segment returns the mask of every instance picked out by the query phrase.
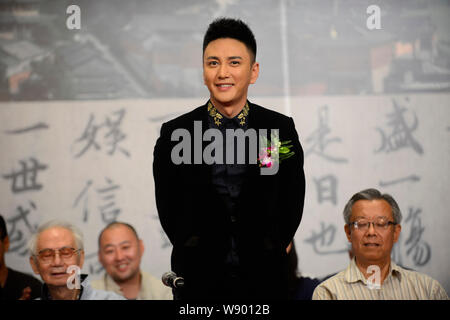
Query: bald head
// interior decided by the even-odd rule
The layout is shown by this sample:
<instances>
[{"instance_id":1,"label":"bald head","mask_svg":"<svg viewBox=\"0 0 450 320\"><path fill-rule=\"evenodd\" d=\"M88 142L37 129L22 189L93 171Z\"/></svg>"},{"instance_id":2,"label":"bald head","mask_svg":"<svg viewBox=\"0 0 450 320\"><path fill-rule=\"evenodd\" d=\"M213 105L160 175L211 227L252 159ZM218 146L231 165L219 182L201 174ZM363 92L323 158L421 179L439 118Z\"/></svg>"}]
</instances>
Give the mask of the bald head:
<instances>
[{"instance_id":1,"label":"bald head","mask_svg":"<svg viewBox=\"0 0 450 320\"><path fill-rule=\"evenodd\" d=\"M98 239L98 244L99 248L101 247L101 243L102 237L105 231L111 229L111 228L115 228L121 226L123 226L127 228L132 231L138 241L139 239L138 234L133 226L127 223L123 222L115 221L117 222L113 222L107 225L101 232Z\"/></svg>"}]
</instances>

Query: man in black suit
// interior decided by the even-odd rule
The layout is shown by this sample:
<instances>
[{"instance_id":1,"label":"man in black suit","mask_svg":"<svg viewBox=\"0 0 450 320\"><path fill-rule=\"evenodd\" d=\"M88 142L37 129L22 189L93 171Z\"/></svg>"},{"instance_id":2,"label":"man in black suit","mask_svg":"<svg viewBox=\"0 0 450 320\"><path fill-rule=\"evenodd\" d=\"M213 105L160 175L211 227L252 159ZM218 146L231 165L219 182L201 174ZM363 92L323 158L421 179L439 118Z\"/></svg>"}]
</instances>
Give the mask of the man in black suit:
<instances>
[{"instance_id":1,"label":"man in black suit","mask_svg":"<svg viewBox=\"0 0 450 320\"><path fill-rule=\"evenodd\" d=\"M256 81L259 71L259 64L256 60L256 42L252 32L241 20L221 18L210 24L203 41L203 68L204 82L210 92L210 99L206 104L162 125L160 137L155 145L153 169L157 208L161 224L173 245L171 261L173 272L185 279L184 288L174 291L175 299L287 299L287 281L288 275L286 250L300 223L304 204L305 180L303 169L303 152L292 118L251 103L247 99L248 86ZM278 132L278 138L270 134L271 146L278 148L279 154L273 148L267 161L268 149L250 137L256 132L261 135ZM275 157L283 153L278 142L291 142L283 151L289 157L281 162ZM235 143L235 137L244 134L244 144Z\"/></svg>"}]
</instances>

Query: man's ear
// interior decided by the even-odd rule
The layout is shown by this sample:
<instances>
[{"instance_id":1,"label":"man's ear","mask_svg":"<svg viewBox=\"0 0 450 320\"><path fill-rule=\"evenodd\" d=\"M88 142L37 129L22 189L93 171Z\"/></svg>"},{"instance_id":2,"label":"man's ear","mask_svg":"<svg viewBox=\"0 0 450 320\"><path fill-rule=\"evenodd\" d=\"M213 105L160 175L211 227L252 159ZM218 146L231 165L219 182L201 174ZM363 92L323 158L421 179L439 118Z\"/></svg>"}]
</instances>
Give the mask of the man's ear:
<instances>
[{"instance_id":1,"label":"man's ear","mask_svg":"<svg viewBox=\"0 0 450 320\"><path fill-rule=\"evenodd\" d=\"M34 273L38 275L40 275L39 269L37 263L35 259L36 259L35 257L31 256L29 257L29 261Z\"/></svg>"},{"instance_id":2,"label":"man's ear","mask_svg":"<svg viewBox=\"0 0 450 320\"><path fill-rule=\"evenodd\" d=\"M401 232L401 226L402 225L398 224L394 226L395 230L394 228L394 242L395 244L398 240Z\"/></svg>"},{"instance_id":3,"label":"man's ear","mask_svg":"<svg viewBox=\"0 0 450 320\"><path fill-rule=\"evenodd\" d=\"M258 62L254 62L251 68L251 73L250 84L254 84L256 81L259 75L259 64Z\"/></svg>"},{"instance_id":4,"label":"man's ear","mask_svg":"<svg viewBox=\"0 0 450 320\"><path fill-rule=\"evenodd\" d=\"M105 268L105 266L101 249L100 247L98 250L98 260L103 267Z\"/></svg>"},{"instance_id":5,"label":"man's ear","mask_svg":"<svg viewBox=\"0 0 450 320\"><path fill-rule=\"evenodd\" d=\"M351 230L349 225L347 224L345 224L344 228L348 241L351 242Z\"/></svg>"},{"instance_id":6,"label":"man's ear","mask_svg":"<svg viewBox=\"0 0 450 320\"><path fill-rule=\"evenodd\" d=\"M202 63L202 76L204 85L206 85L205 69L204 62L204 58L203 56Z\"/></svg>"},{"instance_id":7,"label":"man's ear","mask_svg":"<svg viewBox=\"0 0 450 320\"><path fill-rule=\"evenodd\" d=\"M79 266L81 270L82 268L84 263L85 255L84 250L81 250L79 254Z\"/></svg>"},{"instance_id":8,"label":"man's ear","mask_svg":"<svg viewBox=\"0 0 450 320\"><path fill-rule=\"evenodd\" d=\"M2 240L4 248L4 252L6 253L9 249L10 244L9 237L10 236L4 236L6 237Z\"/></svg>"},{"instance_id":9,"label":"man's ear","mask_svg":"<svg viewBox=\"0 0 450 320\"><path fill-rule=\"evenodd\" d=\"M142 257L145 249L144 243L142 239L139 239L138 245L139 245L140 252L140 256Z\"/></svg>"}]
</instances>

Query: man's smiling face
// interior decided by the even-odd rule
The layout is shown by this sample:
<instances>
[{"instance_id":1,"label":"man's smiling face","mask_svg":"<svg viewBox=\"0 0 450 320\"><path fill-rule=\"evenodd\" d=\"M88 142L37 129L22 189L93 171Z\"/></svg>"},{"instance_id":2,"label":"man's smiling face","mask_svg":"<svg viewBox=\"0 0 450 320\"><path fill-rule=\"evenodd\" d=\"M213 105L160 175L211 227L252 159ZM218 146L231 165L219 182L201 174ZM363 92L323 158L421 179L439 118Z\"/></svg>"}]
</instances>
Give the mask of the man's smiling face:
<instances>
[{"instance_id":1,"label":"man's smiling face","mask_svg":"<svg viewBox=\"0 0 450 320\"><path fill-rule=\"evenodd\" d=\"M144 246L142 240L138 239L131 229L123 225L119 224L105 230L101 237L99 255L99 259L108 274L118 283L125 282L140 274L140 263L144 250Z\"/></svg>"},{"instance_id":2,"label":"man's smiling face","mask_svg":"<svg viewBox=\"0 0 450 320\"><path fill-rule=\"evenodd\" d=\"M248 86L256 82L259 72L259 63L253 62L253 58L244 43L234 39L228 38L220 38L209 43L205 49L203 60L203 70L204 82L210 92L210 98L215 107L228 116L235 116L245 104L247 99Z\"/></svg>"}]
</instances>

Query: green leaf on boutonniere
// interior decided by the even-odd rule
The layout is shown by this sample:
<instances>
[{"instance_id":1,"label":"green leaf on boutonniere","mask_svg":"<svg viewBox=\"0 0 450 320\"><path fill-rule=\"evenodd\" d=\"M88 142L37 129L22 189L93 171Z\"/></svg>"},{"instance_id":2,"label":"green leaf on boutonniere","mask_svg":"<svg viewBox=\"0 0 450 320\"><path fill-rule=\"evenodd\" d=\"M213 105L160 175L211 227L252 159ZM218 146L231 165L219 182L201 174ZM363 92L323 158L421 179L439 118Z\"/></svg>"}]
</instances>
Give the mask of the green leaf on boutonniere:
<instances>
[{"instance_id":1,"label":"green leaf on boutonniere","mask_svg":"<svg viewBox=\"0 0 450 320\"><path fill-rule=\"evenodd\" d=\"M288 147L283 146L279 148L279 152L285 154L285 153L289 153L290 149L289 151L289 147Z\"/></svg>"}]
</instances>

